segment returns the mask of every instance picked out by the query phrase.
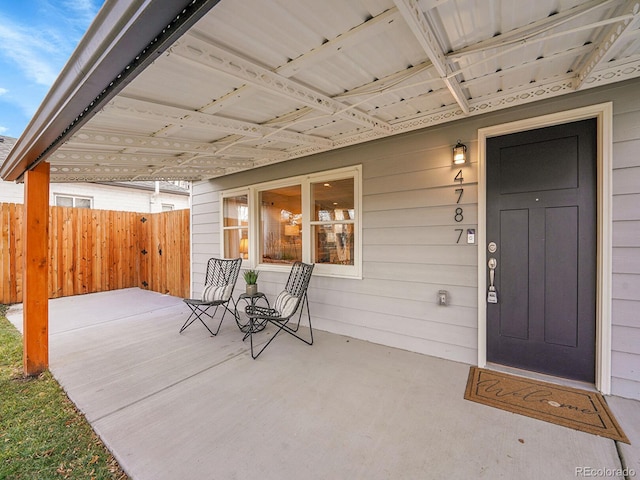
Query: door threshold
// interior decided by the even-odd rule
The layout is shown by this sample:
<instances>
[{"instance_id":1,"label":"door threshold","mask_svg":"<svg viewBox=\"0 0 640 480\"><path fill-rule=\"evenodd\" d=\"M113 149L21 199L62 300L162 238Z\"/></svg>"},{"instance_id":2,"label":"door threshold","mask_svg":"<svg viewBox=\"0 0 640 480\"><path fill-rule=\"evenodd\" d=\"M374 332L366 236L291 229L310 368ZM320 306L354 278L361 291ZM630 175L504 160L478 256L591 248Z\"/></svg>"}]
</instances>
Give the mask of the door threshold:
<instances>
[{"instance_id":1,"label":"door threshold","mask_svg":"<svg viewBox=\"0 0 640 480\"><path fill-rule=\"evenodd\" d=\"M563 386L596 392L598 391L593 383L574 380L522 369L515 367L487 362L485 367L486 369L523 377L547 382Z\"/></svg>"}]
</instances>

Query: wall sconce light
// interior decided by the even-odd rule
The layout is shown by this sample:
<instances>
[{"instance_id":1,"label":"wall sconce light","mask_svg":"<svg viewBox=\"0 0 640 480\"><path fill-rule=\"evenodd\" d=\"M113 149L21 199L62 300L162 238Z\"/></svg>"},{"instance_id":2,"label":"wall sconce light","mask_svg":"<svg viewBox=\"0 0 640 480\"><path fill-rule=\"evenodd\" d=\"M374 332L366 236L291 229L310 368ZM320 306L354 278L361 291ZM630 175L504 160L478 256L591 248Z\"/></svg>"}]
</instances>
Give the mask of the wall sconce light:
<instances>
[{"instance_id":1,"label":"wall sconce light","mask_svg":"<svg viewBox=\"0 0 640 480\"><path fill-rule=\"evenodd\" d=\"M242 258L247 259L248 257L248 239L246 238L241 238L240 241L239 249L241 254L242 254Z\"/></svg>"},{"instance_id":2,"label":"wall sconce light","mask_svg":"<svg viewBox=\"0 0 640 480\"><path fill-rule=\"evenodd\" d=\"M459 139L457 143L453 148L453 165L461 165L466 164L467 160L467 154L466 156L467 149L466 145L462 144Z\"/></svg>"}]
</instances>

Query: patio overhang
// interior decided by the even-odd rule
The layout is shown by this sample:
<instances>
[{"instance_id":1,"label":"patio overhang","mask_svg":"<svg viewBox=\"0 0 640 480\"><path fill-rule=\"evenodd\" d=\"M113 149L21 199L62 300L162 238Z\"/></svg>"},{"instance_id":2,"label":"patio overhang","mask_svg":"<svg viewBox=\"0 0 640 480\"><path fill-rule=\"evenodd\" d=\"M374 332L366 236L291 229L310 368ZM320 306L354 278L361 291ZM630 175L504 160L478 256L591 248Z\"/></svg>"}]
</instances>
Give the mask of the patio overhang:
<instances>
[{"instance_id":1,"label":"patio overhang","mask_svg":"<svg viewBox=\"0 0 640 480\"><path fill-rule=\"evenodd\" d=\"M31 121L0 168L2 179L22 182L32 172L37 181L27 182L25 197L35 196L47 182L88 182L142 180L205 180L511 107L518 106L640 76L640 0L572 0L559 5L557 1L515 2L459 0L300 0L293 2L282 0L115 0L106 2ZM25 315L25 328L38 332L36 365L30 374L46 366L47 314ZM25 252L25 265L42 262L41 245L48 237L40 231ZM46 201L29 210L26 231L46 216ZM39 290L24 310L34 312L46 299L46 290ZM27 277L38 278L39 270L25 268Z\"/></svg>"},{"instance_id":2,"label":"patio overhang","mask_svg":"<svg viewBox=\"0 0 640 480\"><path fill-rule=\"evenodd\" d=\"M383 0L355 2L285 2L197 0L116 0L105 4L0 171L3 179L21 181L25 172L44 160L51 164L51 182L178 179L199 181L422 128L640 76L639 0L575 0L561 5L549 0L527 3L526 10L517 2L476 3L470 0Z\"/></svg>"}]
</instances>

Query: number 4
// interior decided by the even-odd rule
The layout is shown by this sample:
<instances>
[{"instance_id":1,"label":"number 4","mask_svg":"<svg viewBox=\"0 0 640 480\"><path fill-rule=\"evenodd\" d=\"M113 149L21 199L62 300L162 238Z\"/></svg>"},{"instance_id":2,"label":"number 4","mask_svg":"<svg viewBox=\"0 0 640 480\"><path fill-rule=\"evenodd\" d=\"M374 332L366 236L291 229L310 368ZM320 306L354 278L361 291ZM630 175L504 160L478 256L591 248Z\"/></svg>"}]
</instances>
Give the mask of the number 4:
<instances>
[{"instance_id":1,"label":"number 4","mask_svg":"<svg viewBox=\"0 0 640 480\"><path fill-rule=\"evenodd\" d=\"M454 180L455 181L459 181L462 185L463 179L463 172L461 168L455 177Z\"/></svg>"}]
</instances>

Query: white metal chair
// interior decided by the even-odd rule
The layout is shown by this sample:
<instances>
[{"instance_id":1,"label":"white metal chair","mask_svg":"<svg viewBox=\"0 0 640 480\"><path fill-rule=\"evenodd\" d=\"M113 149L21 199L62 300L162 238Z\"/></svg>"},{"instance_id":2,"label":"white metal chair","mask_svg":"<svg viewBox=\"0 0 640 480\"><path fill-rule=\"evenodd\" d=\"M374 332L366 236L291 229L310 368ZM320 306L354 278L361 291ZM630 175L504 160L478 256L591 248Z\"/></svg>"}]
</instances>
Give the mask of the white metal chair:
<instances>
[{"instance_id":1,"label":"white metal chair","mask_svg":"<svg viewBox=\"0 0 640 480\"><path fill-rule=\"evenodd\" d=\"M204 289L201 299L184 299L184 302L191 308L191 313L180 329L180 334L195 321L199 320L211 334L212 336L216 336L219 331L227 311L236 317L234 311L228 307L239 274L242 258L232 259L222 259L212 258L208 260ZM224 311L219 324L215 332L206 324L202 317L204 316L213 319L219 307L223 307ZM208 310L215 306L213 313L209 315Z\"/></svg>"}]
</instances>

